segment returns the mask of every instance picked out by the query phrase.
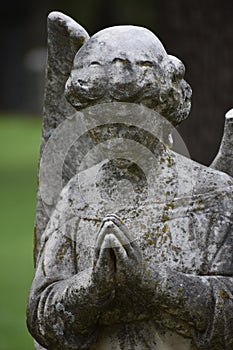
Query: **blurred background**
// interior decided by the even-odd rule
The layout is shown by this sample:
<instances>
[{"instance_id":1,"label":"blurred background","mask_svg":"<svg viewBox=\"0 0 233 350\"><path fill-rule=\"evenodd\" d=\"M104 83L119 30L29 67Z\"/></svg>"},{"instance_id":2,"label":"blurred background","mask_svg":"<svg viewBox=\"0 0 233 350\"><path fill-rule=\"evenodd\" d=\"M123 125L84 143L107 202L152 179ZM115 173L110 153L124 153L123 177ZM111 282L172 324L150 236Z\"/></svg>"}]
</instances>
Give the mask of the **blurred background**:
<instances>
[{"instance_id":1,"label":"blurred background","mask_svg":"<svg viewBox=\"0 0 233 350\"><path fill-rule=\"evenodd\" d=\"M2 85L0 97L0 194L1 224L0 263L1 278L0 317L0 350L26 350L33 349L32 340L25 327L25 313L26 301L33 274L33 226L35 206L37 163L39 152L45 64L46 56L46 17L51 10L59 10L71 16L86 28L90 35L107 26L122 24L134 24L146 27L158 35L168 52L178 57L185 63L187 70L186 78L193 90L193 107L190 117L179 129L193 159L206 165L210 164L216 153L221 139L225 112L233 106L233 68L233 26L232 22L233 0L178 0L174 1L166 0L88 0L82 1L66 0L51 0L34 2L23 0L19 1L1 2L1 79Z\"/></svg>"}]
</instances>

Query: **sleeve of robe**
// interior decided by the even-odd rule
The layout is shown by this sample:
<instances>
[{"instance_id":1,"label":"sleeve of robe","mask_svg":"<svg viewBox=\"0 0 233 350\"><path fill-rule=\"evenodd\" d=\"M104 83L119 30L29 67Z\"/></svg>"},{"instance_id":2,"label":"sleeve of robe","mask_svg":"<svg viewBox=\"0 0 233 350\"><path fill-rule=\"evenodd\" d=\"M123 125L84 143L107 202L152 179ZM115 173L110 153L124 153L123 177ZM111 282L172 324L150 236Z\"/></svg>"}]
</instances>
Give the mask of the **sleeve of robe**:
<instances>
[{"instance_id":1,"label":"sleeve of robe","mask_svg":"<svg viewBox=\"0 0 233 350\"><path fill-rule=\"evenodd\" d=\"M154 279L158 279L159 282L157 286L160 297L160 309L166 313L161 315L167 322L166 326L176 329L181 334L192 337L198 349L221 350L233 350L233 236L232 193L230 190L226 195L224 201L219 204L218 212L221 219L215 218L219 223L218 227L221 239L216 250L214 257L209 265L208 272L202 275L195 275L177 272L168 269L159 273L159 277L155 275ZM210 232L211 240L218 233ZM208 247L206 249L208 255Z\"/></svg>"},{"instance_id":2,"label":"sleeve of robe","mask_svg":"<svg viewBox=\"0 0 233 350\"><path fill-rule=\"evenodd\" d=\"M96 294L90 282L90 269L86 269L77 271L77 267L76 256L77 252L76 245L76 234L79 222L78 209L72 210L69 199L73 199L66 194L70 192L68 188L67 193L63 191L63 199L55 210L41 240L41 250L38 258L36 271L29 297L27 311L27 321L28 327L32 335L41 345L47 349L61 349L65 350L76 349L86 349L95 341L98 331L98 322L103 305L106 300L96 300ZM67 199L63 200L66 195Z\"/></svg>"}]
</instances>

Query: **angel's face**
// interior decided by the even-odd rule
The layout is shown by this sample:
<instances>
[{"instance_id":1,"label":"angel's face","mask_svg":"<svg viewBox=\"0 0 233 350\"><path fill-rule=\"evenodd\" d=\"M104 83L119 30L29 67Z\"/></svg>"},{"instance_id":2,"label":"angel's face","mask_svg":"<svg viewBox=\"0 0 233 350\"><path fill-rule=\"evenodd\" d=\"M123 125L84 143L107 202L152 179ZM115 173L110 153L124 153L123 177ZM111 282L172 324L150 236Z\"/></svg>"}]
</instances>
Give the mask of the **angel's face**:
<instances>
[{"instance_id":1,"label":"angel's face","mask_svg":"<svg viewBox=\"0 0 233 350\"><path fill-rule=\"evenodd\" d=\"M78 52L75 57L72 71L69 79L66 85L66 96L73 106L79 109L95 103L116 101L142 103L152 108L157 107L159 113L163 108L158 109L164 104L167 93L167 99L171 94L171 81L175 82L177 86L183 81L183 77L185 70L183 64L177 59L168 55L161 43L155 35L145 28L130 26L120 26L106 29L91 37ZM180 92L177 88L172 103L174 109L178 106L184 89Z\"/></svg>"}]
</instances>

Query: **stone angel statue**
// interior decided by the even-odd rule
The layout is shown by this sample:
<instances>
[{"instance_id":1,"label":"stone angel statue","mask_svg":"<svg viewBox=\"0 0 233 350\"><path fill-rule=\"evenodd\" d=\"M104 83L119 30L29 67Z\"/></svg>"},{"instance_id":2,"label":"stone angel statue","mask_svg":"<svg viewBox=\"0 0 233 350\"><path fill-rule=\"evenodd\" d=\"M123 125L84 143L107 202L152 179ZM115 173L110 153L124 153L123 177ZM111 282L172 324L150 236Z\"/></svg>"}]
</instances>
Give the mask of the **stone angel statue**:
<instances>
[{"instance_id":1,"label":"stone angel statue","mask_svg":"<svg viewBox=\"0 0 233 350\"><path fill-rule=\"evenodd\" d=\"M233 350L233 227L232 112L227 114L223 140L218 156L209 168L197 163L173 149L170 132L188 116L191 104L191 88L184 79L185 69L183 63L177 58L168 54L159 39L147 29L135 26L117 26L105 29L90 37L80 25L62 13L52 12L48 18L48 50L40 170L35 231L35 275L28 300L27 315L28 328L35 340L35 349L62 350L150 350L188 350L207 349L216 350ZM160 127L155 118L162 115L163 140L156 134ZM153 169L153 174L147 177L142 169L145 164ZM136 155L133 162L126 157L133 150ZM82 123L92 126L81 133ZM121 151L112 157L118 146ZM93 150L92 157L86 157ZM97 201L97 192L101 194Z\"/></svg>"}]
</instances>

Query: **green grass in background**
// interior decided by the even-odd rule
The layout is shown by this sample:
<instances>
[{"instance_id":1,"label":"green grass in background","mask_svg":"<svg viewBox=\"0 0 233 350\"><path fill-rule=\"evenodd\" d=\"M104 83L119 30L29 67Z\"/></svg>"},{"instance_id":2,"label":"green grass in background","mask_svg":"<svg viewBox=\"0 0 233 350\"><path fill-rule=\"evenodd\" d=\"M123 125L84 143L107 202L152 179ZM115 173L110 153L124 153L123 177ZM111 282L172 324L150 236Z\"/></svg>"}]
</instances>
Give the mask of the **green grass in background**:
<instances>
[{"instance_id":1,"label":"green grass in background","mask_svg":"<svg viewBox=\"0 0 233 350\"><path fill-rule=\"evenodd\" d=\"M31 118L7 116L0 116L0 219L1 217L0 245L0 350L33 350L33 344L32 339L26 328L25 319L25 313L27 298L33 276L33 228L35 212L37 167L41 128L41 120L38 118Z\"/></svg>"}]
</instances>

